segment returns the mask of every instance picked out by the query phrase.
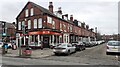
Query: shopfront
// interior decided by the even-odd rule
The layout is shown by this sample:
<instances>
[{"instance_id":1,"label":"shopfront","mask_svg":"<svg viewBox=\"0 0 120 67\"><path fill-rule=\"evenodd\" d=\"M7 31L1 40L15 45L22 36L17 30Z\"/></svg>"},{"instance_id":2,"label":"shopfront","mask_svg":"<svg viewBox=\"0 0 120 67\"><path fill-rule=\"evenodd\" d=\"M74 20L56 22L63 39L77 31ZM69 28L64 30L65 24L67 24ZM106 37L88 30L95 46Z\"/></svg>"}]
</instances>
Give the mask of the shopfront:
<instances>
[{"instance_id":1,"label":"shopfront","mask_svg":"<svg viewBox=\"0 0 120 67\"><path fill-rule=\"evenodd\" d=\"M34 32L30 32L28 33L29 37L29 45L31 42L38 43L36 44L40 46L39 43L40 42L42 42L43 46L43 48L50 48L50 44L53 44L61 42L60 37L61 39L61 34L56 32L48 31L38 31Z\"/></svg>"}]
</instances>

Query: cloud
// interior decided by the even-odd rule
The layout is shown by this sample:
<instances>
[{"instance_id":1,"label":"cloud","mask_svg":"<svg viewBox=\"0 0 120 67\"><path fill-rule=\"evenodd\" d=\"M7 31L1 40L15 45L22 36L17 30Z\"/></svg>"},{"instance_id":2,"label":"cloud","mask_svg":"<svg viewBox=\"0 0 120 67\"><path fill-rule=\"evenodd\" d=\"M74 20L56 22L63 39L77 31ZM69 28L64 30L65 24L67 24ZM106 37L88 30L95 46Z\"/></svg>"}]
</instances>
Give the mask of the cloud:
<instances>
[{"instance_id":1,"label":"cloud","mask_svg":"<svg viewBox=\"0 0 120 67\"><path fill-rule=\"evenodd\" d=\"M76 1L70 0L43 0L45 1L41 0L30 0L46 8L48 8L48 3L49 1L53 1L54 6L54 10L58 10L58 7L62 7L63 12L64 14L66 13L70 15L71 14L73 14L74 18L80 20L78 21L86 22L86 24L87 24L91 27L96 28L94 27L98 27L98 30L100 30L102 34L112 34L118 32L118 4L118 0L91 0L93 1L89 0L90 1L86 0L74 0ZM29 0L13 0L8 2L8 0L3 0L2 2L1 0L0 9L1 7L0 12L0 20L4 20L10 22L16 21L15 19L25 5L28 1Z\"/></svg>"}]
</instances>

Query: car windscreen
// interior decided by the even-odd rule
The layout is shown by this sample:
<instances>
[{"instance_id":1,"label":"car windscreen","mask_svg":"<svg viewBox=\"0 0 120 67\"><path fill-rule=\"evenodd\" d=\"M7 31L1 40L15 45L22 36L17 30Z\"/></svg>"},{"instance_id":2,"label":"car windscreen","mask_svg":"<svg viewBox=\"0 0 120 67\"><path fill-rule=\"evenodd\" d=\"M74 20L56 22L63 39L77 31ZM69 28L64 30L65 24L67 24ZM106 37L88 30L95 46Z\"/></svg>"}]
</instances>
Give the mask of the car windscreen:
<instances>
[{"instance_id":1,"label":"car windscreen","mask_svg":"<svg viewBox=\"0 0 120 67\"><path fill-rule=\"evenodd\" d=\"M108 45L111 46L120 46L120 42L108 42Z\"/></svg>"},{"instance_id":2,"label":"car windscreen","mask_svg":"<svg viewBox=\"0 0 120 67\"><path fill-rule=\"evenodd\" d=\"M68 45L66 44L61 44L57 47L66 47Z\"/></svg>"}]
</instances>

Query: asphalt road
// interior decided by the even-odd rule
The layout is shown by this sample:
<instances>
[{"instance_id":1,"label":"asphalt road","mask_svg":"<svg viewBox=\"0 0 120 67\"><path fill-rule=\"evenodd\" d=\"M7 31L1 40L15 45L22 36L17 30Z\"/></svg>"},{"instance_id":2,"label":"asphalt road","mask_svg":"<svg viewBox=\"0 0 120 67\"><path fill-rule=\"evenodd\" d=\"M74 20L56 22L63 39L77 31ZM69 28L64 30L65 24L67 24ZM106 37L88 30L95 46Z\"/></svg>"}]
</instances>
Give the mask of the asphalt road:
<instances>
[{"instance_id":1,"label":"asphalt road","mask_svg":"<svg viewBox=\"0 0 120 67\"><path fill-rule=\"evenodd\" d=\"M94 67L94 66L98 67L98 65L104 65L106 66L99 66L102 67L107 67L106 65L108 65L108 67L116 67L119 65L118 58L116 55L106 55L105 51L106 49L106 48L105 44L101 44L103 45L94 46L96 47L86 48L86 50L77 52L72 54L69 56L52 56L44 58L33 59L27 58L18 58L6 57L2 57L2 62L3 66L6 67L20 67L17 65L31 65L27 67L39 67L39 66L41 67L40 65L45 65L45 66L41 66L43 67L47 67L46 66L47 65L85 65L81 67L87 66L90 67ZM4 66L5 65L13 65L11 66ZM112 65L116 65L117 66L112 66ZM25 67L27 66L22 66ZM53 67L55 66L51 66Z\"/></svg>"},{"instance_id":2,"label":"asphalt road","mask_svg":"<svg viewBox=\"0 0 120 67\"><path fill-rule=\"evenodd\" d=\"M119 64L118 59L119 58L115 55L106 55L106 45L104 44L96 46L95 47L87 48L85 49L87 50L77 52L77 53L72 54L69 56L53 56L46 58L43 59L51 60L62 61L71 62L84 64L89 65L118 65Z\"/></svg>"}]
</instances>

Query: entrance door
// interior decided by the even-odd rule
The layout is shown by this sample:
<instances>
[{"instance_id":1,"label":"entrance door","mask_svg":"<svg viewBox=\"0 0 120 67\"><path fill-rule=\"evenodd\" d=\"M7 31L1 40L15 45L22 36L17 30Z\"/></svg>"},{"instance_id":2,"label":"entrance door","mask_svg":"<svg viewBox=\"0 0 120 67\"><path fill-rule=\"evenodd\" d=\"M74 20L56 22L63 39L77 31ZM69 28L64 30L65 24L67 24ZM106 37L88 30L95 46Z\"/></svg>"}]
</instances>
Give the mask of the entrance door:
<instances>
[{"instance_id":1,"label":"entrance door","mask_svg":"<svg viewBox=\"0 0 120 67\"><path fill-rule=\"evenodd\" d=\"M50 48L49 43L49 37L43 37L43 47L46 48Z\"/></svg>"}]
</instances>

